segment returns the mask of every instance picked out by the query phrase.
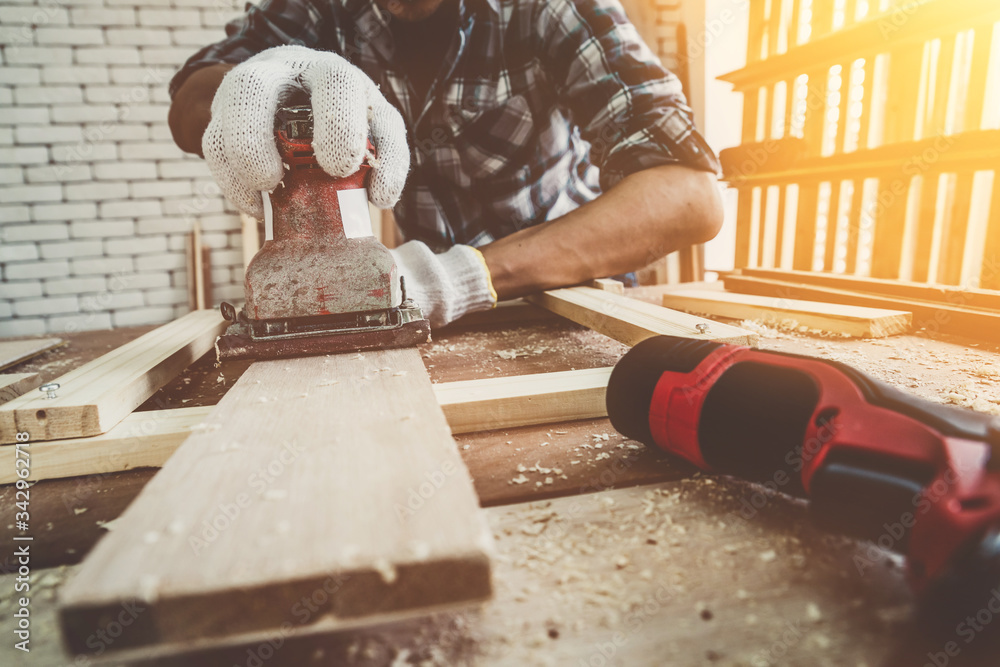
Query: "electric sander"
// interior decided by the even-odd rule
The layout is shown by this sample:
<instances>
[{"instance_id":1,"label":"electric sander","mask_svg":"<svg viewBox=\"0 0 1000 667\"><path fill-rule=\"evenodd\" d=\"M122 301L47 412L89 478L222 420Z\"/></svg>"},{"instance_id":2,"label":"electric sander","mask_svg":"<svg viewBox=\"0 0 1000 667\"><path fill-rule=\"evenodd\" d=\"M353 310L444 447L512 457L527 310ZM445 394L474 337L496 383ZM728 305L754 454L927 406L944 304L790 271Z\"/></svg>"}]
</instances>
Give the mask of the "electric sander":
<instances>
[{"instance_id":1,"label":"electric sander","mask_svg":"<svg viewBox=\"0 0 1000 667\"><path fill-rule=\"evenodd\" d=\"M398 275L392 254L372 234L366 190L371 170L367 156L358 172L339 179L329 175L319 166L312 148L313 116L308 104L281 107L276 115L275 140L286 171L282 182L272 193L263 193L266 216L265 243L247 267L244 280L245 304L239 312L231 303L221 303L221 314L232 323L217 342L219 359L269 359L412 346L430 340L430 326L417 304L406 296L404 279ZM375 149L369 140L369 155Z\"/></svg>"}]
</instances>

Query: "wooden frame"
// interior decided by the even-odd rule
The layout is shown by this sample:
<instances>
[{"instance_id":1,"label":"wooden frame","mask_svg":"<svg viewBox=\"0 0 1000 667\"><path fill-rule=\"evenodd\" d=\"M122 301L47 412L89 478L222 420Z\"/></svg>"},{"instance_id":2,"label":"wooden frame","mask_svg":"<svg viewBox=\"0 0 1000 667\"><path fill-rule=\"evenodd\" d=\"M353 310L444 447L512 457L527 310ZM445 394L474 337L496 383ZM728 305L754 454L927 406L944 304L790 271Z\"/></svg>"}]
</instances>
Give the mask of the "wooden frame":
<instances>
[{"instance_id":1,"label":"wooden frame","mask_svg":"<svg viewBox=\"0 0 1000 667\"><path fill-rule=\"evenodd\" d=\"M990 0L890 2L885 9L869 1L864 17L857 17L858 3L812 2L807 35L786 39L786 49L775 49L783 20L775 11L791 5L796 16L805 0L750 3L749 47L746 67L719 77L744 95L742 145L723 152L724 177L738 193L735 267L779 268L990 288L999 287L1000 179L995 156L1000 149L1000 132L982 125L995 23L1000 21L1000 5ZM786 88L784 128L775 123L778 83ZM793 227L791 257L785 252L785 210ZM785 204L794 189L798 193L794 210Z\"/></svg>"},{"instance_id":2,"label":"wooden frame","mask_svg":"<svg viewBox=\"0 0 1000 667\"><path fill-rule=\"evenodd\" d=\"M226 322L217 311L196 311L146 334L115 350L56 379L60 386L54 399L39 394L22 396L0 406L0 444L14 444L18 432L30 432L32 442L97 435L108 431L191 363L213 348L217 336L224 330Z\"/></svg>"},{"instance_id":3,"label":"wooden frame","mask_svg":"<svg viewBox=\"0 0 1000 667\"><path fill-rule=\"evenodd\" d=\"M601 417L606 416L605 391L612 368L597 368L572 371L492 378L435 384L433 390L449 424L452 434L458 434ZM153 411L134 412L105 434L93 437L33 443L30 481L116 472L142 467L161 467L191 433L197 431L211 412L211 407L192 407ZM14 465L15 453L13 448L0 446L0 484L12 483L18 479Z\"/></svg>"}]
</instances>

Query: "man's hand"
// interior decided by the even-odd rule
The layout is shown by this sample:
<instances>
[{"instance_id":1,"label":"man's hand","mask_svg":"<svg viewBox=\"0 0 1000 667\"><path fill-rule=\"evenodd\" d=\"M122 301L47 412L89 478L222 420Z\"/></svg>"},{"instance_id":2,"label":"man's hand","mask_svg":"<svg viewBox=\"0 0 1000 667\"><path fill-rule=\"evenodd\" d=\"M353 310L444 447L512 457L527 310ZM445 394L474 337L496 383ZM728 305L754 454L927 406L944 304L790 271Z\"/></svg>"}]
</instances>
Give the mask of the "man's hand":
<instances>
[{"instance_id":1,"label":"man's hand","mask_svg":"<svg viewBox=\"0 0 1000 667\"><path fill-rule=\"evenodd\" d=\"M211 106L211 119L201 141L202 150L214 177L225 195L239 210L258 218L264 217L260 191L271 191L282 181L284 168L274 140L274 120L279 105L295 90L304 89L310 96L314 119L313 146L317 160L324 170L335 177L347 176L357 171L366 155L367 140L370 133L376 146L377 159L370 159L373 168L368 197L378 207L391 208L401 195L409 167L409 153L403 119L366 75L339 55L298 46L281 46L269 49L236 66L222 79Z\"/></svg>"}]
</instances>

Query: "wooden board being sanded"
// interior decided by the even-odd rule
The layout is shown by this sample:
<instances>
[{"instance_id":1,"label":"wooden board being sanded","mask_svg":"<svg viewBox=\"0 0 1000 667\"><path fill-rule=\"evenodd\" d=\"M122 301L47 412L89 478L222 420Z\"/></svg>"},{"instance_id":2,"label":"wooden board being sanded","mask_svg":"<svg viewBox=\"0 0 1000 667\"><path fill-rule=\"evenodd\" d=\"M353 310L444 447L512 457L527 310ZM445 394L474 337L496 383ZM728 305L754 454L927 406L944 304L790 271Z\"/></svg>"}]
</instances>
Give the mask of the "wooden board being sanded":
<instances>
[{"instance_id":1,"label":"wooden board being sanded","mask_svg":"<svg viewBox=\"0 0 1000 667\"><path fill-rule=\"evenodd\" d=\"M905 332L909 329L912 317L911 313L904 311L825 303L812 301L735 293L704 289L681 289L667 292L662 297L664 307L735 319L761 320L768 325L777 325L792 319L799 325L830 332L859 337L884 337Z\"/></svg>"},{"instance_id":2,"label":"wooden board being sanded","mask_svg":"<svg viewBox=\"0 0 1000 667\"><path fill-rule=\"evenodd\" d=\"M485 599L491 595L490 557L492 538L417 349L404 349L254 363L212 410L203 427L186 440L91 553L62 591L60 619L67 646L76 653L88 652L87 640L130 604L143 609L110 647L121 657L166 654L214 645L335 630ZM303 612L302 599L312 599L315 610Z\"/></svg>"},{"instance_id":3,"label":"wooden board being sanded","mask_svg":"<svg viewBox=\"0 0 1000 667\"><path fill-rule=\"evenodd\" d=\"M33 441L94 436L108 431L191 363L213 348L216 338L228 324L216 310L198 310L158 328L54 380L60 385L55 398L48 398L40 392L31 392L0 406L0 444L14 444L17 432L27 432Z\"/></svg>"},{"instance_id":4,"label":"wooden board being sanded","mask_svg":"<svg viewBox=\"0 0 1000 667\"><path fill-rule=\"evenodd\" d=\"M635 299L592 287L580 286L546 291L525 297L528 301L632 347L645 339L658 335L668 335L756 346L760 337L756 333Z\"/></svg>"}]
</instances>

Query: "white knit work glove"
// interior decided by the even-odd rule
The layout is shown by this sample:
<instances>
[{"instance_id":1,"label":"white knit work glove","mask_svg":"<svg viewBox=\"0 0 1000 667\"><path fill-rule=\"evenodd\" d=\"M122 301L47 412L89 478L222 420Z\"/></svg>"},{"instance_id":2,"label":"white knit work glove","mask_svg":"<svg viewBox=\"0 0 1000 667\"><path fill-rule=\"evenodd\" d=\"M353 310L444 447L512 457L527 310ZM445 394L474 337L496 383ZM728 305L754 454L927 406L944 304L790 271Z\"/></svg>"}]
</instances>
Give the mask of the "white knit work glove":
<instances>
[{"instance_id":1,"label":"white knit work glove","mask_svg":"<svg viewBox=\"0 0 1000 667\"><path fill-rule=\"evenodd\" d=\"M359 69L337 54L309 49L301 46L277 46L259 53L228 72L218 89L212 102L210 123L202 139L203 153L214 177L225 195L239 210L260 219L264 216L260 191L272 191L282 180L284 168L274 140L274 119L279 106L294 90L303 89L310 94L314 120L313 148L320 166L334 177L345 177L358 170L367 152L367 139L370 133L376 146L377 159L368 158L373 167L368 191L371 202L379 208L390 208L399 200L409 167L409 154L404 123L399 113L380 93L375 83Z\"/></svg>"},{"instance_id":2,"label":"white knit work glove","mask_svg":"<svg viewBox=\"0 0 1000 667\"><path fill-rule=\"evenodd\" d=\"M496 304L497 298L485 260L479 251L469 245L457 245L440 254L435 254L422 241L410 241L390 251L396 262L399 275L404 278L407 296L415 301L433 328L444 326L467 313L491 308Z\"/></svg>"}]
</instances>

